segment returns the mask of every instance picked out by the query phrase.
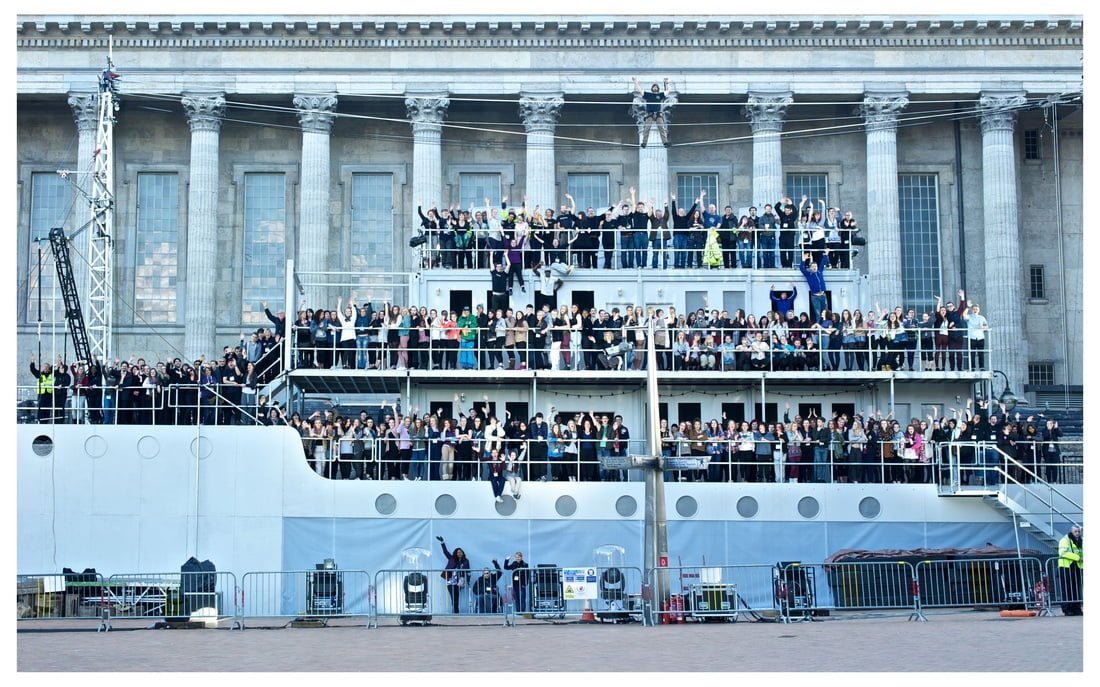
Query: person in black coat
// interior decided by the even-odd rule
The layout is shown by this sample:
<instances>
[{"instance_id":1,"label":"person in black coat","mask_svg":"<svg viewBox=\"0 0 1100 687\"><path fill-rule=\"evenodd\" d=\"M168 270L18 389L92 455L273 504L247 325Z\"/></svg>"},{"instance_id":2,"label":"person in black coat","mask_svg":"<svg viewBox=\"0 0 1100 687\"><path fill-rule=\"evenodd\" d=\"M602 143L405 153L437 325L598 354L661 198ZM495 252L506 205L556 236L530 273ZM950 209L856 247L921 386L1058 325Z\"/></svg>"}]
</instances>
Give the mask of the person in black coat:
<instances>
[{"instance_id":1,"label":"person in black coat","mask_svg":"<svg viewBox=\"0 0 1100 687\"><path fill-rule=\"evenodd\" d=\"M470 565L463 549L456 547L453 553L448 549L442 536L436 536L441 546L442 552L447 561L445 568L441 573L441 577L446 580L447 590L451 600L453 614L459 614L459 601L462 589L468 583Z\"/></svg>"},{"instance_id":2,"label":"person in black coat","mask_svg":"<svg viewBox=\"0 0 1100 687\"><path fill-rule=\"evenodd\" d=\"M499 588L497 583L502 575L501 565L494 558L493 563L495 570L491 570L487 567L483 568L482 574L474 583L472 589L475 599L475 612L481 614L499 613L502 609Z\"/></svg>"},{"instance_id":3,"label":"person in black coat","mask_svg":"<svg viewBox=\"0 0 1100 687\"><path fill-rule=\"evenodd\" d=\"M527 599L529 576L528 566L521 551L517 551L511 561L507 555L504 560L504 568L512 572L512 587L516 613L526 613L528 609L528 597Z\"/></svg>"},{"instance_id":4,"label":"person in black coat","mask_svg":"<svg viewBox=\"0 0 1100 687\"><path fill-rule=\"evenodd\" d=\"M1041 442L1039 448L1041 455L1041 461L1044 465L1043 479L1049 483L1058 483L1060 479L1061 450L1059 442L1062 436L1058 421L1047 418L1045 426L1040 432Z\"/></svg>"}]
</instances>

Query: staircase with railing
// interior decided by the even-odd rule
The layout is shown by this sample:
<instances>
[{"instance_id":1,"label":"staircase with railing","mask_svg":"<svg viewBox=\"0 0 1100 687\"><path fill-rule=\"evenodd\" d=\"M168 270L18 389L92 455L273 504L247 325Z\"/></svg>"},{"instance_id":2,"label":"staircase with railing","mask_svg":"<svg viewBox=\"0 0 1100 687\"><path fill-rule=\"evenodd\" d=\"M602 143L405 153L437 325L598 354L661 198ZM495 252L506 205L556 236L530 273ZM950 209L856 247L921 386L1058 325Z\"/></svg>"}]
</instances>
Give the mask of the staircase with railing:
<instances>
[{"instance_id":1,"label":"staircase with railing","mask_svg":"<svg viewBox=\"0 0 1100 687\"><path fill-rule=\"evenodd\" d=\"M1059 442L1058 463L1042 463L1043 478L1038 465L1030 466L1009 455L991 442L948 442L941 445L939 460L941 478L938 483L939 495L977 497L1015 523L1016 527L1026 530L1034 539L1054 551L1061 536L1073 525L1079 525L1083 517L1082 493L1083 477L1083 464L1080 460L1080 442Z\"/></svg>"}]
</instances>

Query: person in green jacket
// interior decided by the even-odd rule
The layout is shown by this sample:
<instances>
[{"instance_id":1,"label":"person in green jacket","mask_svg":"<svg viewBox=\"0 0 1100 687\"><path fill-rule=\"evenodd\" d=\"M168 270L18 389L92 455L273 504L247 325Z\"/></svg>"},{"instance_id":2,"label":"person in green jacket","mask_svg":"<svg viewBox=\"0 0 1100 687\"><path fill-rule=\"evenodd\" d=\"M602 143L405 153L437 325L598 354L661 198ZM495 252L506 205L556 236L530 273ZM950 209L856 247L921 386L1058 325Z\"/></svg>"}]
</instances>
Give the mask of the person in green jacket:
<instances>
[{"instance_id":1,"label":"person in green jacket","mask_svg":"<svg viewBox=\"0 0 1100 687\"><path fill-rule=\"evenodd\" d=\"M469 370L477 368L474 350L477 339L477 318L471 314L469 306L463 306L462 313L457 322L459 333L460 348L459 357L459 368Z\"/></svg>"}]
</instances>

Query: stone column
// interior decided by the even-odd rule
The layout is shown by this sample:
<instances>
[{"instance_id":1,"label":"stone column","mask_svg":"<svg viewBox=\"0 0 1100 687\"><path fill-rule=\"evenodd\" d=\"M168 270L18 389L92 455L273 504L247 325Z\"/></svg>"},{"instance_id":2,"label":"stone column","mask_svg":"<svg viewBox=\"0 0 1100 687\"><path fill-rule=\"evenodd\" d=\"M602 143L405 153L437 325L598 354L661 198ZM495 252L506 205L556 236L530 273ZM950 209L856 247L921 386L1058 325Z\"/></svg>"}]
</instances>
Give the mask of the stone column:
<instances>
[{"instance_id":1,"label":"stone column","mask_svg":"<svg viewBox=\"0 0 1100 687\"><path fill-rule=\"evenodd\" d=\"M1026 381L1027 352L1022 334L1022 298L1016 167L1016 153L1014 143L1015 110L1026 103L1025 95L1020 91L997 92L983 91L980 99L982 138L983 203L984 213L984 254L986 298L982 311L989 322L991 330L987 343L991 368L1003 371L1016 393L1020 394ZM965 261L973 256L962 256Z\"/></svg>"},{"instance_id":2,"label":"stone column","mask_svg":"<svg viewBox=\"0 0 1100 687\"><path fill-rule=\"evenodd\" d=\"M75 170L78 174L71 178L86 194L91 192L91 174L95 149L99 102L98 92L69 93L68 102L73 111L78 133L78 149ZM88 304L91 288L90 274L86 261L91 258L92 238L96 232L90 223L92 217L91 208L83 197L77 197L73 209L72 221L66 233L70 236L83 227L83 231L72 240L72 246L83 258L72 255L72 271L81 301L81 308L88 318Z\"/></svg>"},{"instance_id":3,"label":"stone column","mask_svg":"<svg viewBox=\"0 0 1100 687\"><path fill-rule=\"evenodd\" d=\"M656 208L662 208L669 195L668 152L655 125L644 148L639 148L639 180L637 188L637 200L648 203L652 200ZM645 102L635 94L631 109L631 113L638 127L639 144L641 143L644 130ZM672 89L663 103L665 124L670 125L673 108L678 104L678 92ZM615 203L618 199L612 197L610 202Z\"/></svg>"},{"instance_id":4,"label":"stone column","mask_svg":"<svg viewBox=\"0 0 1100 687\"><path fill-rule=\"evenodd\" d=\"M868 272L870 280L870 292L882 307L891 309L898 305L905 305L902 283L901 233L900 229L896 138L897 114L908 105L907 93L901 92L868 92L865 95L861 110L866 125L867 190L867 213L866 228Z\"/></svg>"},{"instance_id":5,"label":"stone column","mask_svg":"<svg viewBox=\"0 0 1100 687\"><path fill-rule=\"evenodd\" d=\"M300 177L300 196L297 271L314 273L337 268L339 256L329 238L330 164L330 136L337 99L333 94L298 94L293 98L302 130L302 153ZM317 286L305 286L302 303L307 307L332 307L328 289ZM317 282L321 275L311 274L304 277L302 281ZM288 312L292 311L291 304L287 304Z\"/></svg>"},{"instance_id":6,"label":"stone column","mask_svg":"<svg viewBox=\"0 0 1100 687\"><path fill-rule=\"evenodd\" d=\"M185 310L179 313L179 321L186 323L184 339L184 352L191 361L202 355L215 355L218 351L215 331L216 299L218 218L217 213L219 167L219 132L226 105L223 93L211 94L185 94L182 101L192 134L191 139L187 228L186 291Z\"/></svg>"},{"instance_id":7,"label":"stone column","mask_svg":"<svg viewBox=\"0 0 1100 687\"><path fill-rule=\"evenodd\" d=\"M539 206L543 212L546 208L557 210L557 195L555 191L555 165L554 134L563 102L563 94L559 93L521 94L519 105L519 114L523 121L527 135L526 160L526 192L529 208Z\"/></svg>"},{"instance_id":8,"label":"stone column","mask_svg":"<svg viewBox=\"0 0 1100 687\"><path fill-rule=\"evenodd\" d=\"M425 212L434 204L441 208L447 205L442 197L441 137L442 125L449 103L447 94L408 95L405 101L408 116L411 122L413 131L413 203L423 203Z\"/></svg>"},{"instance_id":9,"label":"stone column","mask_svg":"<svg viewBox=\"0 0 1100 687\"><path fill-rule=\"evenodd\" d=\"M743 111L750 121L753 134L753 183L752 200L762 214L764 204L773 204L784 195L785 188L782 164L782 151L780 137L787 109L793 101L793 92L786 90L749 89L747 103Z\"/></svg>"}]
</instances>

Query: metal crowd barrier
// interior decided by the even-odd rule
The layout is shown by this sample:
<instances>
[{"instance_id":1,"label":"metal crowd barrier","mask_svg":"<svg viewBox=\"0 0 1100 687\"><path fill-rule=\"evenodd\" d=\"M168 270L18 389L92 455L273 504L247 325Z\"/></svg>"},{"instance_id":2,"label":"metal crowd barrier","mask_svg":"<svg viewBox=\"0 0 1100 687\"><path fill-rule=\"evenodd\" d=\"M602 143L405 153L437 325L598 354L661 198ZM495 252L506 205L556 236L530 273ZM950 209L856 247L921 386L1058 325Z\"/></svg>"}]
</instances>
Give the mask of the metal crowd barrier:
<instances>
[{"instance_id":1,"label":"metal crowd barrier","mask_svg":"<svg viewBox=\"0 0 1100 687\"><path fill-rule=\"evenodd\" d=\"M1037 588L1037 592L1044 596L1047 614L1053 614L1053 607L1071 603L1083 604L1083 570L1078 574L1073 573L1071 568L1060 568L1058 564L1058 556L1046 559L1043 569L1043 584Z\"/></svg>"},{"instance_id":2,"label":"metal crowd barrier","mask_svg":"<svg viewBox=\"0 0 1100 687\"><path fill-rule=\"evenodd\" d=\"M364 618L369 628L374 621L376 593L369 572L361 570L326 569L267 572L247 572L242 576L237 605L237 615L240 628L244 629L246 619L283 618L320 622L327 625L331 620L347 618Z\"/></svg>"},{"instance_id":3,"label":"metal crowd barrier","mask_svg":"<svg viewBox=\"0 0 1100 687\"><path fill-rule=\"evenodd\" d=\"M97 573L46 573L17 575L17 620L65 618L99 618L105 601L103 576Z\"/></svg>"},{"instance_id":4,"label":"metal crowd barrier","mask_svg":"<svg viewBox=\"0 0 1100 687\"><path fill-rule=\"evenodd\" d=\"M744 565L710 566L701 565L659 568L651 572L645 588L648 608L651 622L655 625L713 621L736 622L742 612L752 615L775 613L776 609L774 594L774 567L765 565Z\"/></svg>"},{"instance_id":5,"label":"metal crowd barrier","mask_svg":"<svg viewBox=\"0 0 1100 687\"><path fill-rule=\"evenodd\" d=\"M111 630L111 619L129 618L216 621L232 618L234 625L238 622L236 597L237 589L236 576L231 572L169 572L163 573L116 574L110 576L103 585L101 595L101 629Z\"/></svg>"},{"instance_id":6,"label":"metal crowd barrier","mask_svg":"<svg viewBox=\"0 0 1100 687\"><path fill-rule=\"evenodd\" d=\"M914 565L904 561L842 561L804 566L792 564L785 567L779 576L787 585L788 596L779 605L787 622L796 617L810 617L813 610L860 611L906 611L910 620L919 619L916 606L919 590ZM800 587L806 589L810 601L803 609L793 602Z\"/></svg>"},{"instance_id":7,"label":"metal crowd barrier","mask_svg":"<svg viewBox=\"0 0 1100 687\"><path fill-rule=\"evenodd\" d=\"M460 618L491 619L505 626L514 626L516 617L516 604L511 583L511 571L504 570L495 582L478 582L484 573L476 568L458 573L441 569L425 570L381 570L376 573L374 587L377 593L373 622L376 627L380 618L392 618L402 625L415 624L426 625L439 618Z\"/></svg>"},{"instance_id":8,"label":"metal crowd barrier","mask_svg":"<svg viewBox=\"0 0 1100 687\"><path fill-rule=\"evenodd\" d=\"M954 609L992 607L1015 610L1041 610L1044 606L1041 587L1045 575L1041 560L1030 557L996 558L920 561L915 567L918 593L916 613L923 618L926 609Z\"/></svg>"}]
</instances>

